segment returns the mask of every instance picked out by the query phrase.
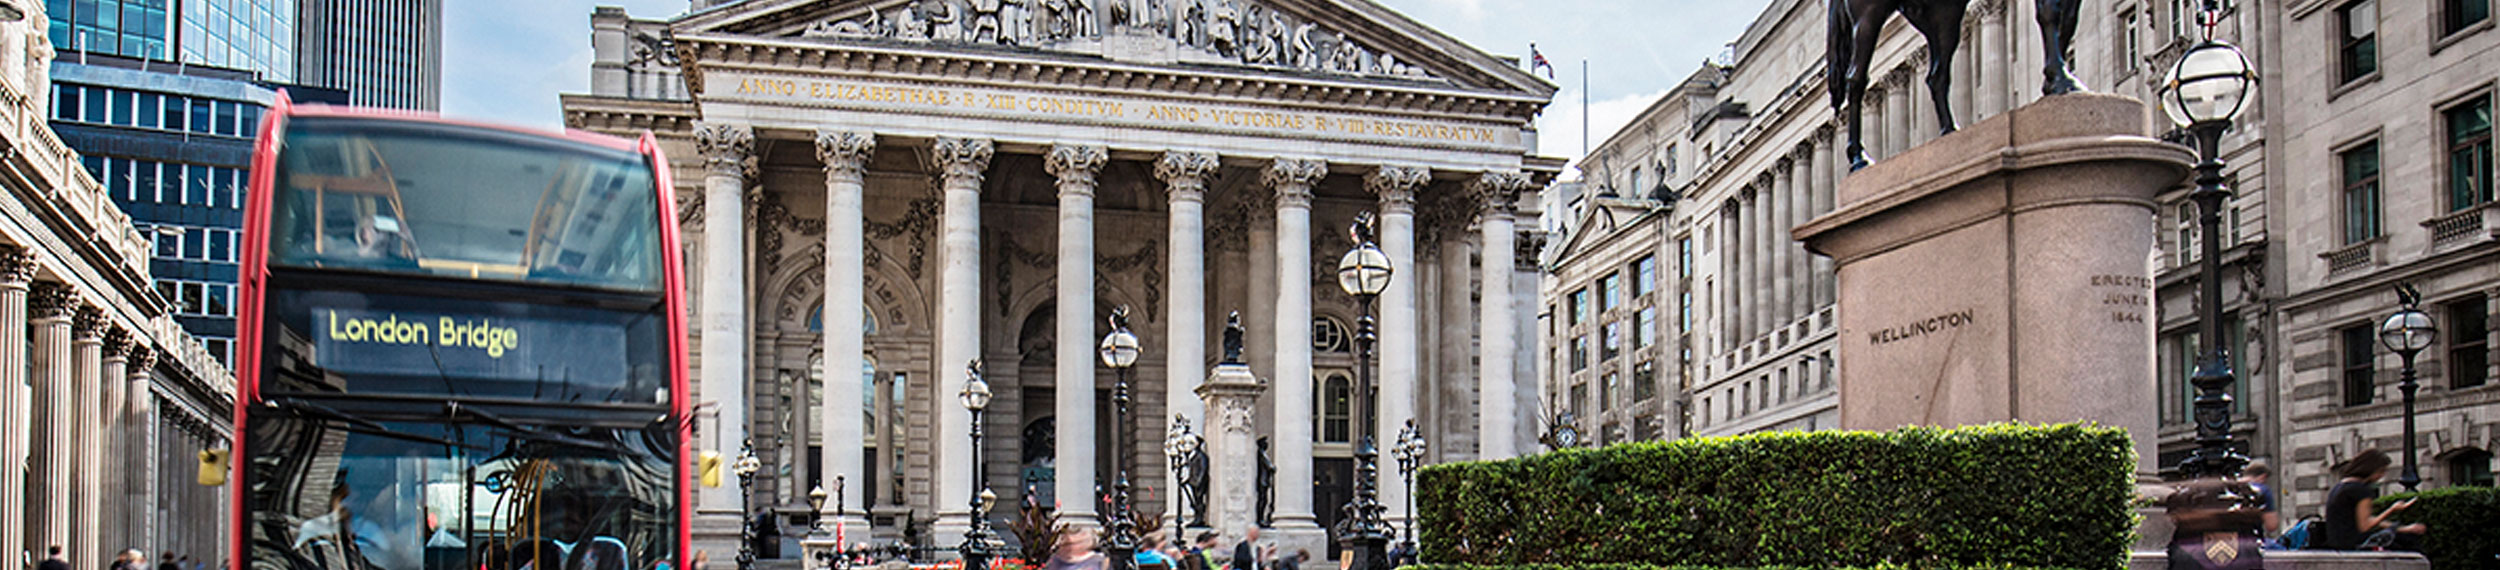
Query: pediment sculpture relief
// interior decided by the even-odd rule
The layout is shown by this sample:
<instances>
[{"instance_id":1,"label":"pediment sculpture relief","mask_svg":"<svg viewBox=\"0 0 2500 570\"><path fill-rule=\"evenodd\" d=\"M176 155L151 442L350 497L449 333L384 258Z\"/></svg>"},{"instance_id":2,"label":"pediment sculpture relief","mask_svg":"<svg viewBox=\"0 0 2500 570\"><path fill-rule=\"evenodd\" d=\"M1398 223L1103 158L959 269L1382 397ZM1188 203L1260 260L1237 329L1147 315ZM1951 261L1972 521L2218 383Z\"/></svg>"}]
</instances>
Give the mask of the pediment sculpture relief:
<instances>
[{"instance_id":1,"label":"pediment sculpture relief","mask_svg":"<svg viewBox=\"0 0 2500 570\"><path fill-rule=\"evenodd\" d=\"M1363 45L1342 32L1260 3L1244 0L910 0L870 7L865 12L811 24L799 34L804 37L1009 46L1099 53L1105 35L1154 38L1171 42L1182 54L1178 60L1196 63L1222 63L1345 75L1436 81L1442 79L1425 69L1399 60L1395 55Z\"/></svg>"}]
</instances>

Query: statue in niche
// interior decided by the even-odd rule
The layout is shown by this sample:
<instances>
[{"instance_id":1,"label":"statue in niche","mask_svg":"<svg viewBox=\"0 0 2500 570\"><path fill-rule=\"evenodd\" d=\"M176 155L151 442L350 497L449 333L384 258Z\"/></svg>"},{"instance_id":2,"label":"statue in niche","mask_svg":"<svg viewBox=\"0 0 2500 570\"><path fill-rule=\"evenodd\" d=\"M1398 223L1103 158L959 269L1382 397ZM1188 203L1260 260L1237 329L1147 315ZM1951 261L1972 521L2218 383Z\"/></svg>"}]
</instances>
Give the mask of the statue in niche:
<instances>
[{"instance_id":1,"label":"statue in niche","mask_svg":"<svg viewBox=\"0 0 2500 570\"><path fill-rule=\"evenodd\" d=\"M1958 47L1966 0L1828 0L1827 86L1833 108L1846 120L1847 145L1845 152L1853 172L1870 164L1861 139L1862 106L1874 50L1883 27L1893 14L1900 14L1927 39L1929 67L1926 80L1942 132L1949 134L1956 129L1950 106L1951 62Z\"/></svg>"},{"instance_id":2,"label":"statue in niche","mask_svg":"<svg viewBox=\"0 0 2500 570\"><path fill-rule=\"evenodd\" d=\"M1206 8L1200 0L1181 0L1171 8L1174 22L1173 35L1177 42L1188 46L1205 48L1208 44L1209 37L1206 19Z\"/></svg>"},{"instance_id":3,"label":"statue in niche","mask_svg":"<svg viewBox=\"0 0 2500 570\"><path fill-rule=\"evenodd\" d=\"M1243 350L1245 331L1240 318L1240 314L1237 310L1229 312L1222 334L1222 364L1243 364L1242 354Z\"/></svg>"},{"instance_id":4,"label":"statue in niche","mask_svg":"<svg viewBox=\"0 0 2500 570\"><path fill-rule=\"evenodd\" d=\"M1280 43L1287 42L1287 55L1281 63L1289 67L1308 70L1317 68L1318 57L1313 35L1316 25L1309 22L1302 22L1292 27L1292 33L1285 39L1280 39ZM1281 15L1277 15L1277 28L1280 32L1287 27Z\"/></svg>"},{"instance_id":5,"label":"statue in niche","mask_svg":"<svg viewBox=\"0 0 2500 570\"><path fill-rule=\"evenodd\" d=\"M1004 7L1002 0L970 0L970 19L964 30L964 39L972 42L991 43L1011 43L1002 28L1001 12Z\"/></svg>"},{"instance_id":6,"label":"statue in niche","mask_svg":"<svg viewBox=\"0 0 2500 570\"><path fill-rule=\"evenodd\" d=\"M929 22L919 17L917 9L908 3L897 8L894 20L895 31L892 37L908 41L925 41L929 39Z\"/></svg>"},{"instance_id":7,"label":"statue in niche","mask_svg":"<svg viewBox=\"0 0 2500 570\"><path fill-rule=\"evenodd\" d=\"M1241 61L1247 64L1272 64L1280 50L1273 34L1268 31L1270 20L1263 6L1252 5L1244 14L1238 29L1243 42Z\"/></svg>"},{"instance_id":8,"label":"statue in niche","mask_svg":"<svg viewBox=\"0 0 2500 570\"><path fill-rule=\"evenodd\" d=\"M1055 40L1064 39L1068 35L1066 15L1069 9L1067 0L1040 0L1041 11L1037 13L1034 23L1036 40Z\"/></svg>"},{"instance_id":9,"label":"statue in niche","mask_svg":"<svg viewBox=\"0 0 2500 570\"><path fill-rule=\"evenodd\" d=\"M1080 38L1096 37L1100 35L1097 19L1089 0L1066 0L1067 6L1068 29L1071 37Z\"/></svg>"}]
</instances>

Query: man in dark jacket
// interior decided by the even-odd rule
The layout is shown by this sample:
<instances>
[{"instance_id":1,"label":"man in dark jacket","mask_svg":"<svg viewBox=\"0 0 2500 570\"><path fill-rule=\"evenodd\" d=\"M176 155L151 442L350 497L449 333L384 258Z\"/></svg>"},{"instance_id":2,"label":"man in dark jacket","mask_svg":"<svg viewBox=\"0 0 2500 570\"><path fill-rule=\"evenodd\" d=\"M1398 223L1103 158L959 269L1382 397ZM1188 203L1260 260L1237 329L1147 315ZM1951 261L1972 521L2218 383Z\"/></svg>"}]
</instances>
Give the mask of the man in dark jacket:
<instances>
[{"instance_id":1,"label":"man in dark jacket","mask_svg":"<svg viewBox=\"0 0 2500 570\"><path fill-rule=\"evenodd\" d=\"M1256 543L1260 534L1260 528L1253 526L1246 531L1244 540L1236 545L1231 563L1231 570L1265 570L1264 565L1258 560Z\"/></svg>"},{"instance_id":2,"label":"man in dark jacket","mask_svg":"<svg viewBox=\"0 0 2500 570\"><path fill-rule=\"evenodd\" d=\"M53 545L47 548L47 558L35 565L36 570L71 570L70 565L62 558L63 547L59 545Z\"/></svg>"}]
</instances>

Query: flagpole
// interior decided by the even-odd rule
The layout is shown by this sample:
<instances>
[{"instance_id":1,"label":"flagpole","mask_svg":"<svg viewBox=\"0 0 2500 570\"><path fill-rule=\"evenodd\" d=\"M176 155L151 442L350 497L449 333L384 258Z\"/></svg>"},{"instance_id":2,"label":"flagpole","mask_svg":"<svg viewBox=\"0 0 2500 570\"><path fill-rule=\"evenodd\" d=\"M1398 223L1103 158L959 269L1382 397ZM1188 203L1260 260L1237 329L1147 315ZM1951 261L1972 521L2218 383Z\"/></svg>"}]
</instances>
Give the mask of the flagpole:
<instances>
[{"instance_id":1,"label":"flagpole","mask_svg":"<svg viewBox=\"0 0 2500 570\"><path fill-rule=\"evenodd\" d=\"M1583 58L1582 74L1583 80L1582 101L1583 105L1582 160L1586 160L1589 149L1589 133L1590 123L1588 60Z\"/></svg>"}]
</instances>

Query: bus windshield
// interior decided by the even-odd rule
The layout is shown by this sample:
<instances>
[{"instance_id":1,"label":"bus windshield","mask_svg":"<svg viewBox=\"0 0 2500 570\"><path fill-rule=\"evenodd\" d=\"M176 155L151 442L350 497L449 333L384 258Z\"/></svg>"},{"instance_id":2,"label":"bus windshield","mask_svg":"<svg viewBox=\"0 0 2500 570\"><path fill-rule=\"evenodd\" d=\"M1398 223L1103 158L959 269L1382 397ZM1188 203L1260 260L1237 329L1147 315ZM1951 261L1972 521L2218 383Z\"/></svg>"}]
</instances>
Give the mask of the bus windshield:
<instances>
[{"instance_id":1,"label":"bus windshield","mask_svg":"<svg viewBox=\"0 0 2500 570\"><path fill-rule=\"evenodd\" d=\"M656 189L651 168L640 154L480 127L397 120L338 117L295 117L285 123L273 197L270 263L277 266L348 269L657 292L661 281Z\"/></svg>"}]
</instances>

